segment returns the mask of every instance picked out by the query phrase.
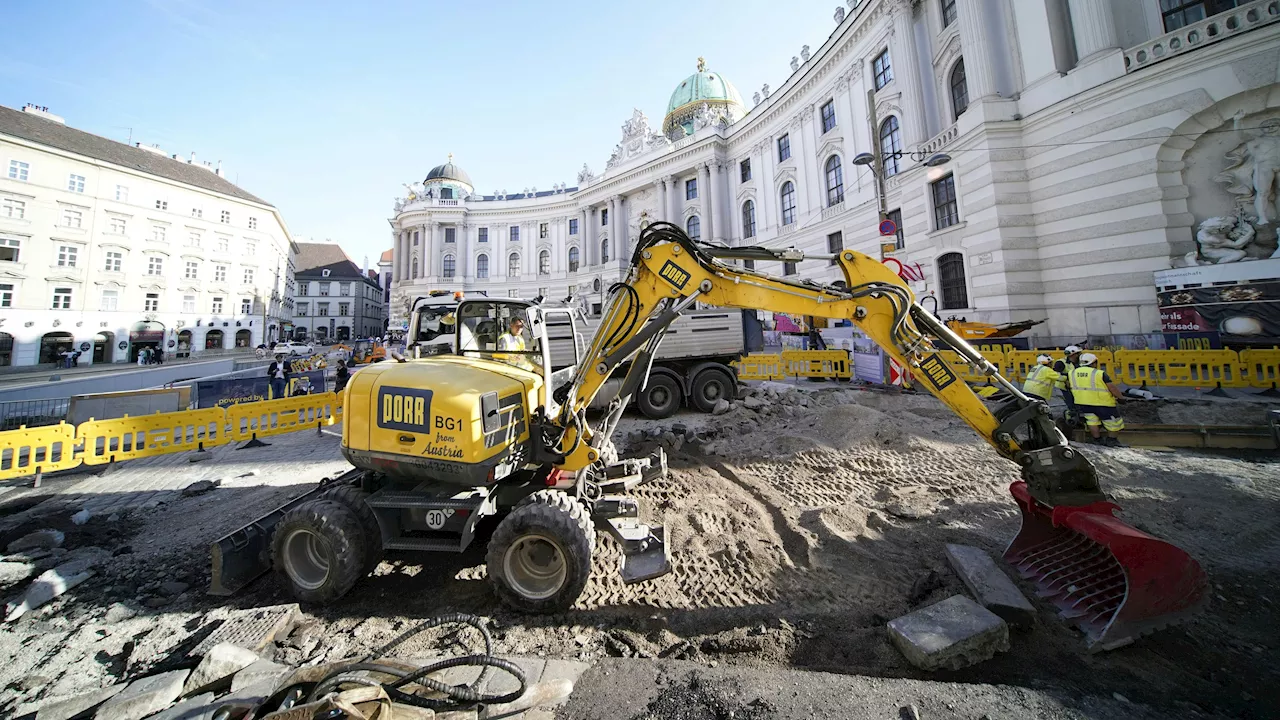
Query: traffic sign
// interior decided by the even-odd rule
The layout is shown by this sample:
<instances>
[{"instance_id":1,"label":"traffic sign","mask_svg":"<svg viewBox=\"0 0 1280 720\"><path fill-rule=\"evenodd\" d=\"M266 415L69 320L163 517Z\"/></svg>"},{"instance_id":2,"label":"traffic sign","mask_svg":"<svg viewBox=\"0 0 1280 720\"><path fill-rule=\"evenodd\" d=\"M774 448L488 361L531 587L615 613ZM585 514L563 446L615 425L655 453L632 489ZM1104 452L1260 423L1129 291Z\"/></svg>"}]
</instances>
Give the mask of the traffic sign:
<instances>
[{"instance_id":1,"label":"traffic sign","mask_svg":"<svg viewBox=\"0 0 1280 720\"><path fill-rule=\"evenodd\" d=\"M897 231L897 227L895 222L889 219L883 219L879 225L879 231L881 236L890 236L895 235Z\"/></svg>"}]
</instances>

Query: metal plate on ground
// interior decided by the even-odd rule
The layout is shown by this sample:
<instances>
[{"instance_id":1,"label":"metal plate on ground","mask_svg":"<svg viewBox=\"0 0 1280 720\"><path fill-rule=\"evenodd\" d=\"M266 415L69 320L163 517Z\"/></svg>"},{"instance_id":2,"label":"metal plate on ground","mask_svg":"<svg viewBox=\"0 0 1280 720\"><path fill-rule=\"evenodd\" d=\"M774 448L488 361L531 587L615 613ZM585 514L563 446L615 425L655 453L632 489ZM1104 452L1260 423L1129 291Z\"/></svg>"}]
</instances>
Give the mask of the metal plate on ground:
<instances>
[{"instance_id":1,"label":"metal plate on ground","mask_svg":"<svg viewBox=\"0 0 1280 720\"><path fill-rule=\"evenodd\" d=\"M203 656L216 644L226 642L257 652L261 650L274 640L277 634L290 626L299 613L299 604L293 603L283 605L271 606L242 611L226 619L222 625L191 651L191 656Z\"/></svg>"}]
</instances>

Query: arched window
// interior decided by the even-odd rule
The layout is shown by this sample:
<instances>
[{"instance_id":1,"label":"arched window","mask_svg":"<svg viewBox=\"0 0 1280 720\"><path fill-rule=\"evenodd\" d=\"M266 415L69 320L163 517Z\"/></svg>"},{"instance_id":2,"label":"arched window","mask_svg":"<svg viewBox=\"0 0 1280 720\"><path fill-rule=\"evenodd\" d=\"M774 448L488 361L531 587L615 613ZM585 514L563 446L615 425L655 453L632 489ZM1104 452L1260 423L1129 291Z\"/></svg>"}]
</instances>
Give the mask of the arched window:
<instances>
[{"instance_id":1,"label":"arched window","mask_svg":"<svg viewBox=\"0 0 1280 720\"><path fill-rule=\"evenodd\" d=\"M828 208L844 201L843 185L842 166L839 156L833 155L827 160L825 166Z\"/></svg>"},{"instance_id":2,"label":"arched window","mask_svg":"<svg viewBox=\"0 0 1280 720\"><path fill-rule=\"evenodd\" d=\"M508 277L518 277L521 273L521 268L520 257L518 253L512 252L508 258Z\"/></svg>"},{"instance_id":3,"label":"arched window","mask_svg":"<svg viewBox=\"0 0 1280 720\"><path fill-rule=\"evenodd\" d=\"M456 264L454 255L450 254L443 257L443 278L452 278L455 276Z\"/></svg>"},{"instance_id":4,"label":"arched window","mask_svg":"<svg viewBox=\"0 0 1280 720\"><path fill-rule=\"evenodd\" d=\"M580 256L579 249L576 247L571 247L568 252L568 265L569 272L577 272L579 268Z\"/></svg>"},{"instance_id":5,"label":"arched window","mask_svg":"<svg viewBox=\"0 0 1280 720\"><path fill-rule=\"evenodd\" d=\"M884 172L886 176L896 175L899 171L899 155L901 151L901 141L899 129L899 122L895 116L889 116L880 126L880 141L883 160Z\"/></svg>"},{"instance_id":6,"label":"arched window","mask_svg":"<svg viewBox=\"0 0 1280 720\"><path fill-rule=\"evenodd\" d=\"M694 240L700 240L700 218L696 215L692 215L687 221L686 227L688 236Z\"/></svg>"},{"instance_id":7,"label":"arched window","mask_svg":"<svg viewBox=\"0 0 1280 720\"><path fill-rule=\"evenodd\" d=\"M942 255L937 260L940 287L942 296L942 310L963 309L968 308L967 289L964 268L964 260L962 254L953 252Z\"/></svg>"},{"instance_id":8,"label":"arched window","mask_svg":"<svg viewBox=\"0 0 1280 720\"><path fill-rule=\"evenodd\" d=\"M546 249L539 252L538 265L538 275L549 275L551 271L550 254Z\"/></svg>"},{"instance_id":9,"label":"arched window","mask_svg":"<svg viewBox=\"0 0 1280 720\"><path fill-rule=\"evenodd\" d=\"M754 237L756 233L756 224L754 203L751 199L744 202L742 209L742 221L743 237L746 238Z\"/></svg>"},{"instance_id":10,"label":"arched window","mask_svg":"<svg viewBox=\"0 0 1280 720\"><path fill-rule=\"evenodd\" d=\"M787 181L782 187L780 195L781 203L781 216L783 225L788 225L794 223L796 215L795 206L795 191L793 182Z\"/></svg>"},{"instance_id":11,"label":"arched window","mask_svg":"<svg viewBox=\"0 0 1280 720\"><path fill-rule=\"evenodd\" d=\"M601 259L602 263L606 263L610 261L609 249L609 240L606 238L601 241Z\"/></svg>"},{"instance_id":12,"label":"arched window","mask_svg":"<svg viewBox=\"0 0 1280 720\"><path fill-rule=\"evenodd\" d=\"M969 102L963 58L961 58L955 65L950 75L950 86L952 98L954 118L958 118L967 108Z\"/></svg>"},{"instance_id":13,"label":"arched window","mask_svg":"<svg viewBox=\"0 0 1280 720\"><path fill-rule=\"evenodd\" d=\"M487 279L489 276L489 259L487 254L481 254L477 256L476 263L476 277L480 279Z\"/></svg>"},{"instance_id":14,"label":"arched window","mask_svg":"<svg viewBox=\"0 0 1280 720\"><path fill-rule=\"evenodd\" d=\"M417 258L414 258L412 262L411 277L415 279L419 277L419 266Z\"/></svg>"}]
</instances>

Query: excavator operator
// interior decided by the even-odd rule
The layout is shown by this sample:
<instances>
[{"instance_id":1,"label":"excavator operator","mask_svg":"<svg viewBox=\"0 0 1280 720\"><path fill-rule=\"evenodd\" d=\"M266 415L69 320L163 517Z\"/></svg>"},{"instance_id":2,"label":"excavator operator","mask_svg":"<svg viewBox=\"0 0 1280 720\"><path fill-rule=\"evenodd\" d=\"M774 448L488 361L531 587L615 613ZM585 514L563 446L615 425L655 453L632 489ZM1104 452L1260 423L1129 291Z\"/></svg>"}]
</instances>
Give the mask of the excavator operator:
<instances>
[{"instance_id":1,"label":"excavator operator","mask_svg":"<svg viewBox=\"0 0 1280 720\"><path fill-rule=\"evenodd\" d=\"M496 352L494 358L525 370L534 371L532 365L524 354L527 348L523 335L524 320L517 316L510 319L507 331L498 337L496 344Z\"/></svg>"}]
</instances>

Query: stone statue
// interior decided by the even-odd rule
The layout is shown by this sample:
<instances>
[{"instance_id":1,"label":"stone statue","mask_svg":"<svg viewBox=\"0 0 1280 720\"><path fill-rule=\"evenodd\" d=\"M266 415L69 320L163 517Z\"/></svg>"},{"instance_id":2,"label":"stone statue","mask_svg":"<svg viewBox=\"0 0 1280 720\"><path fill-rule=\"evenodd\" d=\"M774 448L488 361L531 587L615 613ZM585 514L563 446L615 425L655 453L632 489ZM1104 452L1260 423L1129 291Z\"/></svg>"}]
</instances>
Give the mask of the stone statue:
<instances>
[{"instance_id":1,"label":"stone statue","mask_svg":"<svg viewBox=\"0 0 1280 720\"><path fill-rule=\"evenodd\" d=\"M706 72L706 65L705 58L700 56L697 60L697 70L699 73Z\"/></svg>"},{"instance_id":2,"label":"stone statue","mask_svg":"<svg viewBox=\"0 0 1280 720\"><path fill-rule=\"evenodd\" d=\"M577 178L579 186L588 184L595 179L595 175L585 162L582 169L578 174Z\"/></svg>"},{"instance_id":3,"label":"stone statue","mask_svg":"<svg viewBox=\"0 0 1280 720\"><path fill-rule=\"evenodd\" d=\"M761 92L764 99L768 99L770 95L770 89L767 83L762 86Z\"/></svg>"},{"instance_id":4,"label":"stone statue","mask_svg":"<svg viewBox=\"0 0 1280 720\"><path fill-rule=\"evenodd\" d=\"M695 113L693 119L695 131L709 126L713 121L708 103L703 102Z\"/></svg>"},{"instance_id":5,"label":"stone statue","mask_svg":"<svg viewBox=\"0 0 1280 720\"><path fill-rule=\"evenodd\" d=\"M846 4L847 4L850 10L855 10L858 6L860 4L860 0L846 0Z\"/></svg>"},{"instance_id":6,"label":"stone statue","mask_svg":"<svg viewBox=\"0 0 1280 720\"><path fill-rule=\"evenodd\" d=\"M667 137L659 133L651 132L646 140L646 150L650 152L669 149L671 142Z\"/></svg>"},{"instance_id":7,"label":"stone statue","mask_svg":"<svg viewBox=\"0 0 1280 720\"><path fill-rule=\"evenodd\" d=\"M414 188L408 184L401 184L406 188L407 192L406 201L408 202L412 202L417 199L417 194Z\"/></svg>"},{"instance_id":8,"label":"stone statue","mask_svg":"<svg viewBox=\"0 0 1280 720\"><path fill-rule=\"evenodd\" d=\"M846 11L844 7L838 6L835 9L834 18L836 23L838 24L842 23L846 16Z\"/></svg>"},{"instance_id":9,"label":"stone statue","mask_svg":"<svg viewBox=\"0 0 1280 720\"><path fill-rule=\"evenodd\" d=\"M802 49L800 54L803 62L808 63L810 56L810 50L808 45L803 45Z\"/></svg>"},{"instance_id":10,"label":"stone statue","mask_svg":"<svg viewBox=\"0 0 1280 720\"><path fill-rule=\"evenodd\" d=\"M1245 259L1247 255L1245 248L1254 240L1256 232L1252 225L1243 218L1225 216L1208 218L1200 224L1196 237L1198 252L1187 253L1185 260L1187 266L1218 264L1237 262Z\"/></svg>"},{"instance_id":11,"label":"stone statue","mask_svg":"<svg viewBox=\"0 0 1280 720\"><path fill-rule=\"evenodd\" d=\"M649 123L647 118L643 112L637 108L633 108L633 115L631 119L625 122L622 126L624 141L638 137L643 137L649 133Z\"/></svg>"},{"instance_id":12,"label":"stone statue","mask_svg":"<svg viewBox=\"0 0 1280 720\"><path fill-rule=\"evenodd\" d=\"M1233 164L1213 179L1227 184L1228 192L1242 196L1242 200L1248 201L1251 195L1253 208L1259 225L1268 225L1280 218L1280 194L1276 187L1277 174L1280 170L1280 119L1273 118L1262 122L1259 134L1253 137L1241 134L1245 141L1225 155ZM1234 130L1239 133L1244 113L1240 110L1233 118Z\"/></svg>"},{"instance_id":13,"label":"stone statue","mask_svg":"<svg viewBox=\"0 0 1280 720\"><path fill-rule=\"evenodd\" d=\"M793 56L790 62L790 66L793 72L798 71L800 62L797 56Z\"/></svg>"},{"instance_id":14,"label":"stone statue","mask_svg":"<svg viewBox=\"0 0 1280 720\"><path fill-rule=\"evenodd\" d=\"M620 144L616 145L614 150L606 164L606 169L611 169L620 163L623 152L623 146Z\"/></svg>"},{"instance_id":15,"label":"stone statue","mask_svg":"<svg viewBox=\"0 0 1280 720\"><path fill-rule=\"evenodd\" d=\"M761 100L761 96L759 92L755 92L753 95L753 105L759 106Z\"/></svg>"}]
</instances>

